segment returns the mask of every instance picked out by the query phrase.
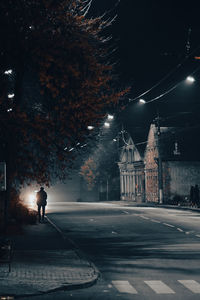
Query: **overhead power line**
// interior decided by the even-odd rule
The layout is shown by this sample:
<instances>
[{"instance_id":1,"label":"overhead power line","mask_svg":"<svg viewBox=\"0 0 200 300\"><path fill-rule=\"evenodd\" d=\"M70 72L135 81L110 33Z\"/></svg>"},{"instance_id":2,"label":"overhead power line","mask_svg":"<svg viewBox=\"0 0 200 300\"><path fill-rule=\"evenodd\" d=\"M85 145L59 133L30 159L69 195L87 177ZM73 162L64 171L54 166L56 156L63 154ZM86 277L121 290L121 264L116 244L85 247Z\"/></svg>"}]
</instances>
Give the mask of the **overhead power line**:
<instances>
[{"instance_id":1,"label":"overhead power line","mask_svg":"<svg viewBox=\"0 0 200 300\"><path fill-rule=\"evenodd\" d=\"M161 79L149 89L144 92L136 97L132 99L130 98L129 97L129 102L137 101L137 100L150 92L157 87L164 81L169 77L185 63L189 58L190 57L200 48L200 45L199 45L188 55L178 64L168 73ZM170 90L172 89L171 87ZM164 94L163 97L165 94L164 92ZM160 98L159 95L158 97Z\"/></svg>"}]
</instances>

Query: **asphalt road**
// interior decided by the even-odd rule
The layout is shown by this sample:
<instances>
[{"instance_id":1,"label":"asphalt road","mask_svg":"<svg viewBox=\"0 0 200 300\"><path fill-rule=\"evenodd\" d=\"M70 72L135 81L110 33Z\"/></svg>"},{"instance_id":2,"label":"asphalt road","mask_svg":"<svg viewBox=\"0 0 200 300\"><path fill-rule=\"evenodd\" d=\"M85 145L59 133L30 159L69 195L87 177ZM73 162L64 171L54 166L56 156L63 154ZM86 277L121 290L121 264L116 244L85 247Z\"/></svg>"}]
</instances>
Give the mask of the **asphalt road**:
<instances>
[{"instance_id":1,"label":"asphalt road","mask_svg":"<svg viewBox=\"0 0 200 300\"><path fill-rule=\"evenodd\" d=\"M200 213L196 212L175 209L140 207L124 207L116 205L97 203L59 203L48 207L48 216L57 226L61 228L65 235L74 241L75 243L97 267L101 273L101 277L95 286L85 289L68 292L61 292L57 294L56 299L100 299L104 298L104 300L111 299L161 299L184 299L200 299ZM51 299L45 297L42 299Z\"/></svg>"}]
</instances>

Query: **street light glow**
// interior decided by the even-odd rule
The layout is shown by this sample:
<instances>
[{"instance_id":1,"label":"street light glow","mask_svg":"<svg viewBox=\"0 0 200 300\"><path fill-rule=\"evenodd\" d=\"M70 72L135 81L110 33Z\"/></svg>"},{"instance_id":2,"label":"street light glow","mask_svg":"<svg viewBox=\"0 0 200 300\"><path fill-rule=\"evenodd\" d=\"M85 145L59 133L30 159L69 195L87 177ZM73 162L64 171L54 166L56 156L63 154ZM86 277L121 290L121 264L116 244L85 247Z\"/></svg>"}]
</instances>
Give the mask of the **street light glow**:
<instances>
[{"instance_id":1,"label":"street light glow","mask_svg":"<svg viewBox=\"0 0 200 300\"><path fill-rule=\"evenodd\" d=\"M104 125L107 129L108 128L110 127L110 124L107 122L105 122Z\"/></svg>"},{"instance_id":2,"label":"street light glow","mask_svg":"<svg viewBox=\"0 0 200 300\"><path fill-rule=\"evenodd\" d=\"M196 79L192 76L188 76L186 79L187 82L189 83L193 83L195 80Z\"/></svg>"},{"instance_id":3,"label":"street light glow","mask_svg":"<svg viewBox=\"0 0 200 300\"><path fill-rule=\"evenodd\" d=\"M11 73L13 72L12 69L8 69L10 70L7 70L3 73L7 75L13 74Z\"/></svg>"},{"instance_id":4,"label":"street light glow","mask_svg":"<svg viewBox=\"0 0 200 300\"><path fill-rule=\"evenodd\" d=\"M15 96L14 93L12 94L8 94L8 98L11 99Z\"/></svg>"},{"instance_id":5,"label":"street light glow","mask_svg":"<svg viewBox=\"0 0 200 300\"><path fill-rule=\"evenodd\" d=\"M79 146L82 148L88 145L86 144Z\"/></svg>"},{"instance_id":6,"label":"street light glow","mask_svg":"<svg viewBox=\"0 0 200 300\"><path fill-rule=\"evenodd\" d=\"M90 125L86 128L89 130L93 130L94 128L95 127Z\"/></svg>"},{"instance_id":7,"label":"street light glow","mask_svg":"<svg viewBox=\"0 0 200 300\"><path fill-rule=\"evenodd\" d=\"M144 104L147 102L143 99L139 99L139 103Z\"/></svg>"},{"instance_id":8,"label":"street light glow","mask_svg":"<svg viewBox=\"0 0 200 300\"><path fill-rule=\"evenodd\" d=\"M108 114L107 118L109 119L107 120L113 120L114 118L114 116L109 114Z\"/></svg>"}]
</instances>

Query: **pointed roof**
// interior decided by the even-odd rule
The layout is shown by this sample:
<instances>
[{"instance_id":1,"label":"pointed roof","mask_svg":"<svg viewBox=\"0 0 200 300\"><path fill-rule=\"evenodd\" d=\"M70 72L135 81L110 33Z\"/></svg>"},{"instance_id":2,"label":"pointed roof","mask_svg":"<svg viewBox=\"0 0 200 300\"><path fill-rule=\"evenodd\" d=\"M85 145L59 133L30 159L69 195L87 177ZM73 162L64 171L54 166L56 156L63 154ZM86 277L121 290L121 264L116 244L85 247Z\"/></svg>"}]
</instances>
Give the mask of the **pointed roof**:
<instances>
[{"instance_id":1,"label":"pointed roof","mask_svg":"<svg viewBox=\"0 0 200 300\"><path fill-rule=\"evenodd\" d=\"M139 161L143 160L145 147L147 142L139 144L141 143L136 144L133 140L132 136L127 132L125 131L122 136L123 141L124 145L123 145L121 154L120 159L122 162L122 156L124 155L123 153L128 149L133 149L134 155L134 161Z\"/></svg>"}]
</instances>

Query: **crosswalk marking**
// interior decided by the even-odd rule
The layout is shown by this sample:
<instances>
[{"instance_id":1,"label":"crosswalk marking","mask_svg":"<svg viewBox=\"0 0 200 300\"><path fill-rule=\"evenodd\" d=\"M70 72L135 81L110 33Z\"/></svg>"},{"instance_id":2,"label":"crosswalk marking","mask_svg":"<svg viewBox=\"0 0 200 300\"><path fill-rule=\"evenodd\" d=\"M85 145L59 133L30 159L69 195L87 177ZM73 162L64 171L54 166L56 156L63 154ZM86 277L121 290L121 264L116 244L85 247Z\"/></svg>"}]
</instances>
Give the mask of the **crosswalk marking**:
<instances>
[{"instance_id":1,"label":"crosswalk marking","mask_svg":"<svg viewBox=\"0 0 200 300\"><path fill-rule=\"evenodd\" d=\"M164 283L162 281L158 280L152 280L150 281L144 281L146 284L158 294L174 294L175 292Z\"/></svg>"},{"instance_id":2,"label":"crosswalk marking","mask_svg":"<svg viewBox=\"0 0 200 300\"><path fill-rule=\"evenodd\" d=\"M148 285L156 294L175 294L175 291L173 290L161 280L149 280L143 282ZM128 282L130 281L120 280L114 280L113 279L112 284L120 293L134 294L138 294L138 291ZM195 294L200 294L200 285L197 281L193 280L176 280L186 288Z\"/></svg>"},{"instance_id":3,"label":"crosswalk marking","mask_svg":"<svg viewBox=\"0 0 200 300\"><path fill-rule=\"evenodd\" d=\"M137 292L135 288L131 285L130 284L128 281L115 280L111 282L113 283L113 284L119 292L123 293L136 294L137 294Z\"/></svg>"},{"instance_id":4,"label":"crosswalk marking","mask_svg":"<svg viewBox=\"0 0 200 300\"><path fill-rule=\"evenodd\" d=\"M178 282L179 282L187 288L194 293L200 293L200 284L194 280L178 280Z\"/></svg>"}]
</instances>

